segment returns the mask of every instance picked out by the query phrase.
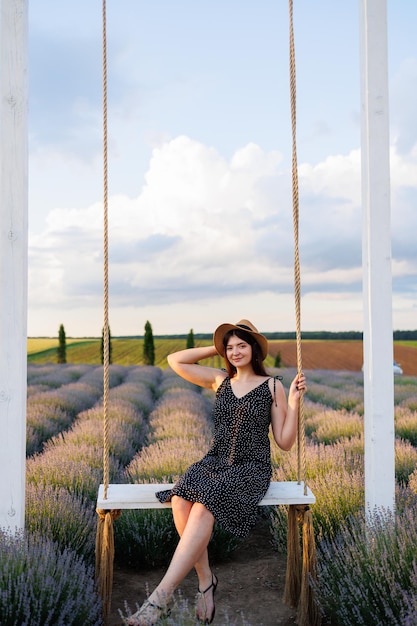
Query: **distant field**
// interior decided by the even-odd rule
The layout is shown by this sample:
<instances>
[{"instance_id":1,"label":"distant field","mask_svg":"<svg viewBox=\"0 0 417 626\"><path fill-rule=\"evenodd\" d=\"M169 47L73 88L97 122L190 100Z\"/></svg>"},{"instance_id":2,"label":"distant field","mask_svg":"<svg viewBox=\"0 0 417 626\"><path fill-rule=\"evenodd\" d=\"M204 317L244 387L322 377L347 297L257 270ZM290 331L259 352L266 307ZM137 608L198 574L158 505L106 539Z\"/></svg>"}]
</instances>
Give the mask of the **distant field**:
<instances>
[{"instance_id":1,"label":"distant field","mask_svg":"<svg viewBox=\"0 0 417 626\"><path fill-rule=\"evenodd\" d=\"M363 350L362 341L353 341L320 340L316 341L302 341L302 363L304 369L320 369L341 370L360 371L363 363ZM417 347L416 342L394 342L394 359L401 364L405 374L412 375L417 375ZM277 352L281 352L281 362L284 367L296 367L296 341L270 341L270 353L274 358Z\"/></svg>"},{"instance_id":2,"label":"distant field","mask_svg":"<svg viewBox=\"0 0 417 626\"><path fill-rule=\"evenodd\" d=\"M303 369L321 369L361 371L363 360L362 341L315 340L302 342L302 355ZM100 348L101 340L97 338L80 338L67 339L67 363L100 364L101 360ZM143 339L122 339L112 338L112 362L122 365L128 365L143 364L142 358L143 350ZM28 361L34 363L56 363L58 340L54 338L30 338L28 342ZM412 375L417 375L417 342L394 342L394 359L401 364L405 374ZM296 343L292 340L285 341L277 340L270 340L270 352L265 365L270 367L274 365L276 353L280 352L282 367L296 367ZM185 339L155 338L155 365L162 368L167 366L166 356L170 353L187 347ZM213 358L208 364L217 367L221 366L221 358ZM196 342L196 345L208 345L210 340Z\"/></svg>"},{"instance_id":3,"label":"distant field","mask_svg":"<svg viewBox=\"0 0 417 626\"><path fill-rule=\"evenodd\" d=\"M67 339L66 357L68 363L101 364L101 338L89 338L77 339ZM111 344L112 348L112 362L126 366L130 365L143 364L142 356L143 352L143 339L122 339L112 338ZM57 363L57 357L58 339L30 338L28 342L28 362L35 363ZM185 348L185 340L167 339L155 340L155 365L163 368L167 366L166 356L171 352Z\"/></svg>"},{"instance_id":4,"label":"distant field","mask_svg":"<svg viewBox=\"0 0 417 626\"><path fill-rule=\"evenodd\" d=\"M100 349L101 339L85 339L73 338L66 341L67 349L67 362L78 363L100 363ZM57 363L57 358L58 338L28 338L28 362L39 363ZM81 355L81 360L77 357Z\"/></svg>"},{"instance_id":5,"label":"distant field","mask_svg":"<svg viewBox=\"0 0 417 626\"><path fill-rule=\"evenodd\" d=\"M396 344L394 345L404 345L404 346L417 348L417 341L398 341L394 343Z\"/></svg>"},{"instance_id":6,"label":"distant field","mask_svg":"<svg viewBox=\"0 0 417 626\"><path fill-rule=\"evenodd\" d=\"M28 355L41 353L42 352L58 348L58 338L28 338L27 345L27 349ZM74 343L88 342L92 340L90 339L70 338L66 340L67 346Z\"/></svg>"}]
</instances>

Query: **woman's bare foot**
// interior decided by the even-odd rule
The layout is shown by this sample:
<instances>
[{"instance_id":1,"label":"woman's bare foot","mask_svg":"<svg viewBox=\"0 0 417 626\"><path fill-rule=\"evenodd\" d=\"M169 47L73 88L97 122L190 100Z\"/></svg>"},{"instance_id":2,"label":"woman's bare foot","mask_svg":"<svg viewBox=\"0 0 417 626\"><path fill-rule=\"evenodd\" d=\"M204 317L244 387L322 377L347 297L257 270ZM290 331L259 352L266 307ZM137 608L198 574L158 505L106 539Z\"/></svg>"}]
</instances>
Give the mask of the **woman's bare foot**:
<instances>
[{"instance_id":1,"label":"woman's bare foot","mask_svg":"<svg viewBox=\"0 0 417 626\"><path fill-rule=\"evenodd\" d=\"M160 619L160 618L169 614L169 610L166 606L164 607L158 605L148 600L146 600L142 605L139 610L124 621L127 626L154 626Z\"/></svg>"}]
</instances>

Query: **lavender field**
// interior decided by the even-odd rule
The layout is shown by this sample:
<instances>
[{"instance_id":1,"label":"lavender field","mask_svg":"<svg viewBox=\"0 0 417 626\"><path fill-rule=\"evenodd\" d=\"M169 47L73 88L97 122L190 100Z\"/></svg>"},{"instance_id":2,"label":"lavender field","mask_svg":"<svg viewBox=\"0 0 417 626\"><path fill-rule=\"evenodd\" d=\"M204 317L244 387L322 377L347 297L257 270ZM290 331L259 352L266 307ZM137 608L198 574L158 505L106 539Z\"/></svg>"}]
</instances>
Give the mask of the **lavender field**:
<instances>
[{"instance_id":1,"label":"lavender field","mask_svg":"<svg viewBox=\"0 0 417 626\"><path fill-rule=\"evenodd\" d=\"M372 532L364 524L363 382L361 372L308 371L309 389L305 402L308 482L318 499L313 511L318 553L318 579L316 595L324 615L334 624L412 625L417 623L417 377L395 378L395 407L397 506L395 519L376 511ZM103 370L96 365L28 365L26 535L13 539L5 532L0 533L0 613L2 626L26 623L32 625L101 624L100 603L94 588L93 566L96 526L95 499L102 476L102 418ZM185 382L166 368L112 365L110 369L109 413L110 417L110 482L172 482L189 464L203 455L210 443L212 394ZM165 564L170 557L177 540L169 511L126 511L115 523L116 561L137 567ZM284 452L272 444L274 480L294 480L297 469L296 451ZM283 553L286 549L286 508L271 508L268 512L273 547ZM234 551L239 541L216 528L210 549L213 560L226 557ZM193 618L185 611L171 618L169 624L194 624ZM294 374L294 369L280 369L286 388ZM57 565L66 562L65 575Z\"/></svg>"}]
</instances>

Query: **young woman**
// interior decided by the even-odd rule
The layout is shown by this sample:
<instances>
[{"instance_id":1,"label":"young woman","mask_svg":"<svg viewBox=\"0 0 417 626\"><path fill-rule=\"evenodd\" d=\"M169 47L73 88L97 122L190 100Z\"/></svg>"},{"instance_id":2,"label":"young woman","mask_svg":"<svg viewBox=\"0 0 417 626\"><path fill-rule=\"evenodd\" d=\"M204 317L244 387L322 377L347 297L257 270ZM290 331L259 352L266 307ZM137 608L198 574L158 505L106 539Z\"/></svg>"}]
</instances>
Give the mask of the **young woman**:
<instances>
[{"instance_id":1,"label":"young woman","mask_svg":"<svg viewBox=\"0 0 417 626\"><path fill-rule=\"evenodd\" d=\"M276 442L283 450L290 450L296 438L299 400L300 394L306 391L306 382L303 374L294 378L289 389L288 400L280 380L267 374L263 362L268 353L268 340L247 319L234 324L222 324L214 332L214 346L188 349L169 355L168 362L172 369L183 378L197 385L217 391L213 410L214 432L211 448L203 459L191 465L172 490L156 493L161 502L171 501L174 521L180 540L164 577L139 610L125 621L130 626L153 626L168 610L168 605L174 591L194 566L198 577L196 616L201 624L211 624L215 614L214 596L218 582L209 565L207 548L215 520L225 529L238 536L246 536L256 522L258 505L267 491L272 473L270 457L269 430L270 425ZM198 361L218 355L224 356L227 371L199 365Z\"/></svg>"}]
</instances>

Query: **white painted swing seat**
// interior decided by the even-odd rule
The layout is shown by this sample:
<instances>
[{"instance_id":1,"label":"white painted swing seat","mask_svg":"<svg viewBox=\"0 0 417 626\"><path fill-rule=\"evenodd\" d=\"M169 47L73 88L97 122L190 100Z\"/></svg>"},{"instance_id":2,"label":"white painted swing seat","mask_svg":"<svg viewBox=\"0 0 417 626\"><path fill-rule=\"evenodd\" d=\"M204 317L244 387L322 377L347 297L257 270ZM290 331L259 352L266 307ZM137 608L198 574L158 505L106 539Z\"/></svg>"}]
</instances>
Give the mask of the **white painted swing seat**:
<instances>
[{"instance_id":1,"label":"white painted swing seat","mask_svg":"<svg viewBox=\"0 0 417 626\"><path fill-rule=\"evenodd\" d=\"M98 495L97 508L106 510L125 509L149 509L170 508L172 503L162 503L155 497L155 492L169 489L173 487L173 484L162 483L149 483L145 484L109 484L107 490L107 498L104 500L104 489L103 484L100 485ZM307 486L307 495L304 495L304 483L293 481L271 482L267 492L265 496L259 504L260 506L302 504L314 504L316 500L315 496Z\"/></svg>"}]
</instances>

